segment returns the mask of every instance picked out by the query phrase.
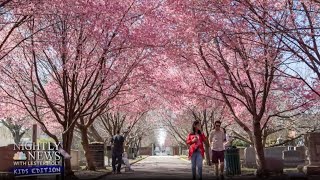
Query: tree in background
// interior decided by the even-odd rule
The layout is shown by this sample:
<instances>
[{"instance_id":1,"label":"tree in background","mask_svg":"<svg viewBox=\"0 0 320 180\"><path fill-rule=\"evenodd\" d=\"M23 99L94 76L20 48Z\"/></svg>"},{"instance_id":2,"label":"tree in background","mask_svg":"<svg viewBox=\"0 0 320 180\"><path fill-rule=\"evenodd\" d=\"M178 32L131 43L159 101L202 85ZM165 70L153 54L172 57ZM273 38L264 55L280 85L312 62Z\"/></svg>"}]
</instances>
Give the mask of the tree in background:
<instances>
[{"instance_id":1,"label":"tree in background","mask_svg":"<svg viewBox=\"0 0 320 180\"><path fill-rule=\"evenodd\" d=\"M63 147L69 154L75 129L80 134L89 169L95 170L88 147L91 138L103 141L108 137L112 137L117 129L127 129L128 143L139 149L142 139L149 134L140 130L148 131L165 127L180 143L184 143L190 121L197 119L201 121L207 135L215 118L224 119L224 124L237 124L233 133L240 139L254 145L259 175L267 174L264 151L269 137L285 129L293 129L301 133L312 132L318 129L306 129L304 123L298 123L297 118L317 117L319 93L319 27L319 3L315 1L292 0L220 1L167 0L163 1L154 0L94 1L75 0L65 1L57 0L25 3L21 1L6 0L0 3L0 102L9 107L18 107L6 110L0 109L0 116L21 123L20 115L25 114L40 125L43 131L57 142L62 141ZM70 160L66 160L66 174L72 174ZM151 117L156 109L162 109L162 117ZM299 70L301 63L306 70ZM16 112L17 108L25 113ZM151 126L151 122L158 122Z\"/></svg>"},{"instance_id":2,"label":"tree in background","mask_svg":"<svg viewBox=\"0 0 320 180\"><path fill-rule=\"evenodd\" d=\"M9 129L11 133L14 140L15 144L19 144L21 140L24 135L29 129L24 127L22 124L18 124L14 122L12 118L7 118L5 119L0 121L5 127ZM18 120L16 121L20 122L23 120Z\"/></svg>"},{"instance_id":3,"label":"tree in background","mask_svg":"<svg viewBox=\"0 0 320 180\"><path fill-rule=\"evenodd\" d=\"M26 40L31 37L31 34L25 35L22 33L20 33L24 31L24 24L31 20L32 15L37 11L34 9L32 9L33 3L31 2L27 2L11 0L5 0L0 3L0 62L5 60L5 57L9 55L14 49L18 47Z\"/></svg>"},{"instance_id":4,"label":"tree in background","mask_svg":"<svg viewBox=\"0 0 320 180\"><path fill-rule=\"evenodd\" d=\"M319 1L308 1L298 0L294 1L290 0L282 0L277 2L269 1L255 3L247 1L240 1L239 3L248 9L252 13L251 20L257 24L264 24L267 29L267 32L274 33L276 37L282 44L282 50L287 57L290 63L286 63L286 71L282 72L286 74L286 76L297 79L305 83L308 88L313 91L314 95L320 97L319 87L320 75L320 63L319 40L320 29L319 31L320 16L318 12L320 5ZM273 3L274 2L276 6L265 6L265 4Z\"/></svg>"},{"instance_id":5,"label":"tree in background","mask_svg":"<svg viewBox=\"0 0 320 180\"><path fill-rule=\"evenodd\" d=\"M24 41L23 45L16 49L10 56L6 65L1 67L2 80L1 88L11 99L27 111L31 117L41 125L42 130L57 142L60 138L49 130L51 125L50 119L59 123L62 136L63 148L70 154L74 128L78 124L83 131L88 128L96 117L107 108L109 103L120 91L131 73L140 62L148 56L147 47L153 44L154 33L149 36L140 36L143 31L152 27L149 23L142 23L142 19L146 22L148 13L152 12L158 4L151 1L138 3L134 1L117 3L113 2L101 2L97 3L73 1L64 2L58 1L52 1L47 4L40 4L38 8L42 9L45 13L38 14L26 25L26 32L33 34L38 27L49 25L49 30L33 35L29 41ZM66 160L65 171L67 175L72 173L70 160ZM97 8L103 14L96 13ZM51 6L57 2L58 6Z\"/></svg>"},{"instance_id":6,"label":"tree in background","mask_svg":"<svg viewBox=\"0 0 320 180\"><path fill-rule=\"evenodd\" d=\"M297 87L299 83L294 86L286 81L289 81L283 77L279 69L283 69L286 59L283 55L281 42L276 38L276 34L267 32L267 28L265 24L257 24L252 21L254 14L249 12L246 8L239 3L229 1L217 2L190 2L184 1L184 11L180 11L188 21L181 21L181 31L177 31L179 34L185 26L189 26L188 33L181 35L180 41L174 42L178 48L174 53L181 56L182 62L190 62L199 72L205 85L213 92L219 93L220 97L224 102L228 108L234 120L248 135L255 148L258 170L258 175L263 175L267 174L266 167L266 161L264 155L263 134L271 117L284 115L294 111L304 111L308 106L309 101L305 99L303 85ZM281 107L276 107L275 99L281 99L282 101L291 100L289 106ZM271 7L277 4L263 4ZM280 92L289 92L293 92L285 95ZM180 9L181 5L177 3ZM294 94L300 96L291 96Z\"/></svg>"}]
</instances>

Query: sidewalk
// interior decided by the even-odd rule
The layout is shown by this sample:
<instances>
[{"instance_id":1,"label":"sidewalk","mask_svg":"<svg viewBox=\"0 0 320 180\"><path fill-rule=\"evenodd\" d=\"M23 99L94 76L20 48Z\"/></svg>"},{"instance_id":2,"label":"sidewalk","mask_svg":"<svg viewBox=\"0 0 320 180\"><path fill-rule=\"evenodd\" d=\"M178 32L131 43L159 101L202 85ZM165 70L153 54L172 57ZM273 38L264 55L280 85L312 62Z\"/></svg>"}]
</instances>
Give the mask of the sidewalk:
<instances>
[{"instance_id":1,"label":"sidewalk","mask_svg":"<svg viewBox=\"0 0 320 180\"><path fill-rule=\"evenodd\" d=\"M107 165L106 169L103 169L95 171L82 170L76 171L74 172L78 179L81 180L97 180L102 178L106 176L111 174L112 172L112 167L108 166ZM137 157L139 158L133 159L129 159L130 164L132 165L148 157L149 156L141 156L141 158ZM122 169L125 167L123 166L121 169Z\"/></svg>"}]
</instances>

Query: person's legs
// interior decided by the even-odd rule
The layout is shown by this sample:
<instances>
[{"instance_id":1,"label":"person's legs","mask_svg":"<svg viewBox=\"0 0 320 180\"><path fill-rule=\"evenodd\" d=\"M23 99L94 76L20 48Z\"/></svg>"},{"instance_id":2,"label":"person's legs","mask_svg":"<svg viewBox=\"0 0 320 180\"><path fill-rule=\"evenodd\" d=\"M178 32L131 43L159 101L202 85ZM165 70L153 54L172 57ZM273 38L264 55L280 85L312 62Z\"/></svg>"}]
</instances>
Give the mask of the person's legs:
<instances>
[{"instance_id":1,"label":"person's legs","mask_svg":"<svg viewBox=\"0 0 320 180\"><path fill-rule=\"evenodd\" d=\"M117 168L117 172L120 173L122 161L122 154L120 153L118 154L117 155L117 159L119 163L118 164Z\"/></svg>"},{"instance_id":2,"label":"person's legs","mask_svg":"<svg viewBox=\"0 0 320 180\"><path fill-rule=\"evenodd\" d=\"M193 180L196 180L196 161L197 157L196 152L194 152L191 157L191 162L192 174Z\"/></svg>"},{"instance_id":3,"label":"person's legs","mask_svg":"<svg viewBox=\"0 0 320 180\"><path fill-rule=\"evenodd\" d=\"M224 151L220 151L219 153L219 157L218 158L220 162L220 175L223 179L224 167Z\"/></svg>"},{"instance_id":4,"label":"person's legs","mask_svg":"<svg viewBox=\"0 0 320 180\"><path fill-rule=\"evenodd\" d=\"M217 151L212 150L212 161L215 172L215 175L218 176L219 172L218 168L219 164Z\"/></svg>"},{"instance_id":5,"label":"person's legs","mask_svg":"<svg viewBox=\"0 0 320 180\"><path fill-rule=\"evenodd\" d=\"M116 163L117 159L116 158L116 154L114 153L112 153L112 168L113 174L116 170Z\"/></svg>"},{"instance_id":6,"label":"person's legs","mask_svg":"<svg viewBox=\"0 0 320 180\"><path fill-rule=\"evenodd\" d=\"M219 174L219 163L214 163L214 166L213 166L215 170L215 176L218 176Z\"/></svg>"},{"instance_id":7,"label":"person's legs","mask_svg":"<svg viewBox=\"0 0 320 180\"><path fill-rule=\"evenodd\" d=\"M202 180L202 173L203 159L200 151L198 151L197 154L196 162L198 169L198 173L200 180Z\"/></svg>"},{"instance_id":8,"label":"person's legs","mask_svg":"<svg viewBox=\"0 0 320 180\"><path fill-rule=\"evenodd\" d=\"M224 161L220 161L220 174L223 174L224 170Z\"/></svg>"}]
</instances>

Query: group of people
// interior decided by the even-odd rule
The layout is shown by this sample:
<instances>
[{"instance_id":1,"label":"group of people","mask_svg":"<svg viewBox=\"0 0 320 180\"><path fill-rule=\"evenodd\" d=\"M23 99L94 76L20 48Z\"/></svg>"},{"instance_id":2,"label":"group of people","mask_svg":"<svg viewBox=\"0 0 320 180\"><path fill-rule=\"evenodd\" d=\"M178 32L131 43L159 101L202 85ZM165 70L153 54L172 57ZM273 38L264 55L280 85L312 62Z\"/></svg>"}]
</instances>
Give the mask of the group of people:
<instances>
[{"instance_id":1,"label":"group of people","mask_svg":"<svg viewBox=\"0 0 320 180\"><path fill-rule=\"evenodd\" d=\"M210 133L208 138L209 142L205 142L208 141L202 130L200 121L194 121L192 125L192 132L188 136L186 141L189 146L189 159L191 159L192 169L192 175L194 180L196 180L196 174L197 176L196 170L198 167L198 177L202 180L202 168L205 150L204 147L204 143L210 143L210 147L212 154L212 159L211 159L215 169L215 175L222 179L224 178L223 174L224 170L224 153L225 147L228 143L226 134L225 130L221 126L221 122L215 120L214 127ZM119 130L117 133L111 140L113 146L112 151L112 169L114 174L121 174L120 169L121 171L121 165L125 164L129 171L133 171L130 166L127 156L127 154L124 150L124 144L125 138L121 135Z\"/></svg>"},{"instance_id":2,"label":"group of people","mask_svg":"<svg viewBox=\"0 0 320 180\"><path fill-rule=\"evenodd\" d=\"M215 169L215 175L222 179L224 178L223 174L224 170L224 153L225 147L228 143L226 134L225 130L221 126L221 121L215 121L214 126L212 130L209 135L208 142L206 137L202 131L201 125L200 121L194 121L192 127L192 132L188 136L186 141L189 146L189 159L191 159L193 180L197 179L196 178L196 168L198 168L198 175L200 180L202 180L202 168L204 155L205 151L204 147L204 143L210 143L210 148L212 152L212 159L211 159Z\"/></svg>"},{"instance_id":3,"label":"group of people","mask_svg":"<svg viewBox=\"0 0 320 180\"><path fill-rule=\"evenodd\" d=\"M127 155L128 157L127 152L124 151L124 146L125 138L121 135L120 134L120 130L119 132L118 130L116 135L112 137L111 142L113 147L112 150L112 166L113 174L121 174L121 165L124 164L125 164L129 171L133 171L131 167ZM117 168L116 166L117 164Z\"/></svg>"}]
</instances>

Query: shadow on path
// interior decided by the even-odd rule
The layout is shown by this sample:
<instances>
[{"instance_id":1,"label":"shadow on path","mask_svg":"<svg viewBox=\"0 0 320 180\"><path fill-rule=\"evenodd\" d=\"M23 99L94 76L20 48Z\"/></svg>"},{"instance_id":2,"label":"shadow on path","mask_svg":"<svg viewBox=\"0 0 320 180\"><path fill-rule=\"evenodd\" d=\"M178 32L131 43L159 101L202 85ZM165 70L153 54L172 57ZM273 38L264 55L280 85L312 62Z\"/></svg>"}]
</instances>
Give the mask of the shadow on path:
<instances>
[{"instance_id":1,"label":"shadow on path","mask_svg":"<svg viewBox=\"0 0 320 180\"><path fill-rule=\"evenodd\" d=\"M109 180L132 179L130 180L137 179L154 179L152 180L161 179L183 179L185 180L192 179L191 170L191 166L190 162L179 159L179 157L171 156L151 156L133 165L132 168L134 172L122 172L122 174L115 174L109 175L104 178L105 180ZM208 179L207 177L208 175L204 173L204 179Z\"/></svg>"},{"instance_id":2,"label":"shadow on path","mask_svg":"<svg viewBox=\"0 0 320 180\"><path fill-rule=\"evenodd\" d=\"M148 179L153 180L172 180L170 179L179 180L191 180L192 178L191 169L191 165L189 161L182 160L175 156L151 156L133 165L134 172L122 172L122 174L114 174L106 176L101 180L127 180L125 179L132 180L144 180ZM259 180L257 179L270 180L320 180L320 176L304 176L292 174L291 176L289 175L275 176L271 176L267 178L257 178L254 176L243 176L225 177L224 180ZM217 178L213 176L212 171L210 174L208 168L204 168L203 175L203 180L216 180Z\"/></svg>"}]
</instances>

